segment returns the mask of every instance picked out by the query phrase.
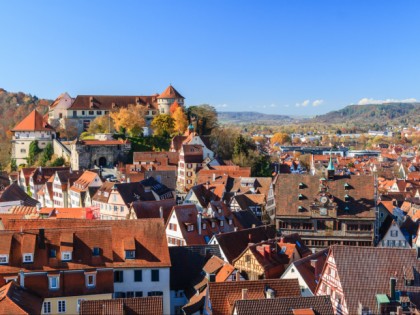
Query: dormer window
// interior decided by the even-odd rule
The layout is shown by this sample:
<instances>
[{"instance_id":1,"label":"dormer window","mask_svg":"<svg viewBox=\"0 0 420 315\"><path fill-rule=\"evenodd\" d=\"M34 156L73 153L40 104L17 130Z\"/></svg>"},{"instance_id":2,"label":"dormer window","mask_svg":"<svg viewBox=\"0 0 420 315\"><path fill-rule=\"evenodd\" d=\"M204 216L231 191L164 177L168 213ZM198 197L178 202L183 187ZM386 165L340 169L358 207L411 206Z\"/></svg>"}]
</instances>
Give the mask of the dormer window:
<instances>
[{"instance_id":1,"label":"dormer window","mask_svg":"<svg viewBox=\"0 0 420 315\"><path fill-rule=\"evenodd\" d=\"M344 197L345 201L349 201L350 199L350 197L347 193Z\"/></svg>"},{"instance_id":2,"label":"dormer window","mask_svg":"<svg viewBox=\"0 0 420 315\"><path fill-rule=\"evenodd\" d=\"M194 230L194 226L192 225L188 225L187 227L187 231L190 232Z\"/></svg>"},{"instance_id":3,"label":"dormer window","mask_svg":"<svg viewBox=\"0 0 420 315\"><path fill-rule=\"evenodd\" d=\"M300 182L299 185L299 189L303 189L305 185L303 184L305 183Z\"/></svg>"},{"instance_id":4,"label":"dormer window","mask_svg":"<svg viewBox=\"0 0 420 315\"><path fill-rule=\"evenodd\" d=\"M299 200L303 200L304 198L305 197L301 194L299 194L298 197Z\"/></svg>"},{"instance_id":5,"label":"dormer window","mask_svg":"<svg viewBox=\"0 0 420 315\"><path fill-rule=\"evenodd\" d=\"M49 289L51 290L55 290L59 289L60 285L59 279L59 275L48 275L49 283Z\"/></svg>"},{"instance_id":6,"label":"dormer window","mask_svg":"<svg viewBox=\"0 0 420 315\"><path fill-rule=\"evenodd\" d=\"M211 226L213 229L215 227L215 223L216 222L212 221Z\"/></svg>"},{"instance_id":7,"label":"dormer window","mask_svg":"<svg viewBox=\"0 0 420 315\"><path fill-rule=\"evenodd\" d=\"M94 247L92 251L92 256L99 256L100 254L100 248L98 247Z\"/></svg>"},{"instance_id":8,"label":"dormer window","mask_svg":"<svg viewBox=\"0 0 420 315\"><path fill-rule=\"evenodd\" d=\"M31 253L24 253L23 256L23 263L32 263L33 261L33 254Z\"/></svg>"},{"instance_id":9,"label":"dormer window","mask_svg":"<svg viewBox=\"0 0 420 315\"><path fill-rule=\"evenodd\" d=\"M344 189L347 190L349 190L350 186L348 183L345 183L344 185Z\"/></svg>"},{"instance_id":10,"label":"dormer window","mask_svg":"<svg viewBox=\"0 0 420 315\"><path fill-rule=\"evenodd\" d=\"M61 253L62 261L71 261L72 257L72 252L69 251L65 251Z\"/></svg>"},{"instance_id":11,"label":"dormer window","mask_svg":"<svg viewBox=\"0 0 420 315\"><path fill-rule=\"evenodd\" d=\"M94 288L96 285L96 271L92 272L85 272L85 283L87 288Z\"/></svg>"},{"instance_id":12,"label":"dormer window","mask_svg":"<svg viewBox=\"0 0 420 315\"><path fill-rule=\"evenodd\" d=\"M303 212L304 210L305 209L301 206L298 206L298 212Z\"/></svg>"},{"instance_id":13,"label":"dormer window","mask_svg":"<svg viewBox=\"0 0 420 315\"><path fill-rule=\"evenodd\" d=\"M126 250L125 253L125 259L134 259L135 257L135 250Z\"/></svg>"},{"instance_id":14,"label":"dormer window","mask_svg":"<svg viewBox=\"0 0 420 315\"><path fill-rule=\"evenodd\" d=\"M56 258L56 250L54 249L50 249L49 254L49 258Z\"/></svg>"},{"instance_id":15,"label":"dormer window","mask_svg":"<svg viewBox=\"0 0 420 315\"><path fill-rule=\"evenodd\" d=\"M223 227L224 225L224 221L220 221L220 226Z\"/></svg>"},{"instance_id":16,"label":"dormer window","mask_svg":"<svg viewBox=\"0 0 420 315\"><path fill-rule=\"evenodd\" d=\"M232 219L229 219L228 223L230 224L228 225L232 225L233 222Z\"/></svg>"},{"instance_id":17,"label":"dormer window","mask_svg":"<svg viewBox=\"0 0 420 315\"><path fill-rule=\"evenodd\" d=\"M204 231L206 228L206 223L203 223L202 228Z\"/></svg>"},{"instance_id":18,"label":"dormer window","mask_svg":"<svg viewBox=\"0 0 420 315\"><path fill-rule=\"evenodd\" d=\"M9 255L3 254L1 255L0 256L0 264L8 264L9 260Z\"/></svg>"}]
</instances>

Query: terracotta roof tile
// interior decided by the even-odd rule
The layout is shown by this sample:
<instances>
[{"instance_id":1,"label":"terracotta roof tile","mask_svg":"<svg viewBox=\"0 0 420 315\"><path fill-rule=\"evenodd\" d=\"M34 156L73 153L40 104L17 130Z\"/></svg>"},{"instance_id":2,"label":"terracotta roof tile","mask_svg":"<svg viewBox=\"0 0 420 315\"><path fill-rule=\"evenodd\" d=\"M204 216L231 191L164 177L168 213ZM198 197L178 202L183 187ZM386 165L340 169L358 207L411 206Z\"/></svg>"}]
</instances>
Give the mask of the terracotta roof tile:
<instances>
[{"instance_id":1,"label":"terracotta roof tile","mask_svg":"<svg viewBox=\"0 0 420 315\"><path fill-rule=\"evenodd\" d=\"M185 98L171 85L169 85L158 97L158 99L167 98Z\"/></svg>"},{"instance_id":2,"label":"terracotta roof tile","mask_svg":"<svg viewBox=\"0 0 420 315\"><path fill-rule=\"evenodd\" d=\"M240 300L236 301L235 306L236 314L239 315L268 314L297 315L333 315L334 311L329 296L313 296L309 297L289 297L270 299L246 300Z\"/></svg>"},{"instance_id":3,"label":"terracotta roof tile","mask_svg":"<svg viewBox=\"0 0 420 315\"><path fill-rule=\"evenodd\" d=\"M34 110L12 129L13 132L20 131L53 131L54 129L46 122L45 122L43 117L38 111Z\"/></svg>"},{"instance_id":4,"label":"terracotta roof tile","mask_svg":"<svg viewBox=\"0 0 420 315\"><path fill-rule=\"evenodd\" d=\"M26 290L22 288L17 284L13 281L10 282L1 287L0 288L0 314L10 314L21 315L26 314L30 315L37 314L41 314L42 299L30 293Z\"/></svg>"},{"instance_id":5,"label":"terracotta roof tile","mask_svg":"<svg viewBox=\"0 0 420 315\"><path fill-rule=\"evenodd\" d=\"M236 301L241 300L242 296L242 289L247 289L247 299L266 299L265 290L270 287L275 293L275 297L301 297L299 283L297 279L273 279L271 280L245 281L219 282L209 282L209 298L211 302L212 310L212 314L217 315L231 314L233 310L233 307Z\"/></svg>"},{"instance_id":6,"label":"terracotta roof tile","mask_svg":"<svg viewBox=\"0 0 420 315\"><path fill-rule=\"evenodd\" d=\"M106 110L110 111L128 107L130 105L134 105L139 104L145 106L150 105L152 110L157 110L157 99L155 95L149 96L121 96L87 95L78 95L71 106L68 108L71 110Z\"/></svg>"},{"instance_id":7,"label":"terracotta roof tile","mask_svg":"<svg viewBox=\"0 0 420 315\"><path fill-rule=\"evenodd\" d=\"M80 315L150 315L163 315L163 301L162 297L144 297L140 298L128 298L120 299L98 300L87 300L82 302L80 306Z\"/></svg>"}]
</instances>

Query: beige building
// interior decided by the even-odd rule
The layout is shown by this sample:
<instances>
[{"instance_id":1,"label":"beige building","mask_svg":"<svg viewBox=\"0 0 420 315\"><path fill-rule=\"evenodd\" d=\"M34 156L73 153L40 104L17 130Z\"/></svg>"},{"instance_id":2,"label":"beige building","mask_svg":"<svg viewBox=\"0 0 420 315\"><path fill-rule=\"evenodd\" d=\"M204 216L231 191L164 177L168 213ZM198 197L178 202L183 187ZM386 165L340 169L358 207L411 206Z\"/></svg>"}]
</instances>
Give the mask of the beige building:
<instances>
[{"instance_id":1,"label":"beige building","mask_svg":"<svg viewBox=\"0 0 420 315\"><path fill-rule=\"evenodd\" d=\"M13 134L12 141L12 153L11 157L16 160L16 165L26 165L29 152L29 146L32 141L38 141L38 145L40 149L44 149L48 143L51 143L55 137L55 131L52 126L45 122L43 116L38 111L34 110L11 130Z\"/></svg>"}]
</instances>

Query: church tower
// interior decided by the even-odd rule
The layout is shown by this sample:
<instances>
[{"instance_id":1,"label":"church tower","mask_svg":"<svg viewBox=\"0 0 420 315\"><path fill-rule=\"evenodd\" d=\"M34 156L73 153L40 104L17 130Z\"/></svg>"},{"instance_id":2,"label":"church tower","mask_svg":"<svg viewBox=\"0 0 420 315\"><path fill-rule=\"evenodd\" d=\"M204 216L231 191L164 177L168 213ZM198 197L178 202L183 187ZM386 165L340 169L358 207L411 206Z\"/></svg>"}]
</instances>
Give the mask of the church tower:
<instances>
[{"instance_id":1,"label":"church tower","mask_svg":"<svg viewBox=\"0 0 420 315\"><path fill-rule=\"evenodd\" d=\"M334 180L335 172L334 164L333 164L332 160L332 156L330 153L330 158L329 163L327 169L327 176L328 180Z\"/></svg>"}]
</instances>

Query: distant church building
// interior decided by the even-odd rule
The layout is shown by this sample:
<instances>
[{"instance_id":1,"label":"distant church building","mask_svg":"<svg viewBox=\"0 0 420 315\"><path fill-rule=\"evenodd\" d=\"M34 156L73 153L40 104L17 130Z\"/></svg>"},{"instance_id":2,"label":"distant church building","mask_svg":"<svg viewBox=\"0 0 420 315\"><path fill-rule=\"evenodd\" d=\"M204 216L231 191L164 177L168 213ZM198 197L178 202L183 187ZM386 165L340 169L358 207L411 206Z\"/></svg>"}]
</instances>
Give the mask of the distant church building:
<instances>
[{"instance_id":1,"label":"distant church building","mask_svg":"<svg viewBox=\"0 0 420 315\"><path fill-rule=\"evenodd\" d=\"M99 95L78 95L74 100L66 93L61 94L53 103L49 109L48 120L51 125L58 120L64 128L64 118L67 118L70 123L74 123L77 127L80 134L89 127L90 122L99 116L106 115L113 111L133 105L140 105L145 107L146 111L145 117L147 128L155 116L164 113L168 114L170 111L170 106L176 101L180 106L184 106L184 98L173 86L169 85L160 95L156 94L148 96L121 96Z\"/></svg>"},{"instance_id":2,"label":"distant church building","mask_svg":"<svg viewBox=\"0 0 420 315\"><path fill-rule=\"evenodd\" d=\"M37 140L39 149L44 149L49 142L51 144L56 134L54 128L45 121L43 116L38 111L34 110L11 130L13 134L12 141L12 152L11 157L16 160L17 165L25 164L26 166L29 152L29 147L31 142Z\"/></svg>"}]
</instances>

